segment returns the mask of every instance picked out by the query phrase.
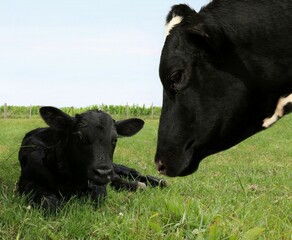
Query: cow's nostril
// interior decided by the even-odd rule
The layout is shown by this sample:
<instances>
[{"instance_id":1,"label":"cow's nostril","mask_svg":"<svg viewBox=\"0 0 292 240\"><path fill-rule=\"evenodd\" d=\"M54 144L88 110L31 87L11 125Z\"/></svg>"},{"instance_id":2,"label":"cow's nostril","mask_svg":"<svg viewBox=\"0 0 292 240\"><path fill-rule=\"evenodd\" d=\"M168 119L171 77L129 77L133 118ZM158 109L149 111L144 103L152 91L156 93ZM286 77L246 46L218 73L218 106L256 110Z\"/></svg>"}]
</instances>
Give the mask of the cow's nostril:
<instances>
[{"instance_id":1,"label":"cow's nostril","mask_svg":"<svg viewBox=\"0 0 292 240\"><path fill-rule=\"evenodd\" d=\"M160 174L164 174L165 176L166 172L166 168L164 164L163 165L162 161L158 161L156 165L157 165L157 168Z\"/></svg>"}]
</instances>

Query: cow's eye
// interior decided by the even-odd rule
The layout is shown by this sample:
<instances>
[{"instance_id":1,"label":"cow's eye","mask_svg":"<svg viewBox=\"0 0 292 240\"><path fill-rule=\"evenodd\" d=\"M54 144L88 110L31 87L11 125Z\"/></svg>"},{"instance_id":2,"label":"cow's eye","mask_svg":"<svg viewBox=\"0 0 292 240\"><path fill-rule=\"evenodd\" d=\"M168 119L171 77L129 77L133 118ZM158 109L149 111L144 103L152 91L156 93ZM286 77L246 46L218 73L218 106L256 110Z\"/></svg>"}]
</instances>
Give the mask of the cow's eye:
<instances>
[{"instance_id":1,"label":"cow's eye","mask_svg":"<svg viewBox=\"0 0 292 240\"><path fill-rule=\"evenodd\" d=\"M112 144L112 145L116 145L117 141L117 139L113 139Z\"/></svg>"},{"instance_id":2,"label":"cow's eye","mask_svg":"<svg viewBox=\"0 0 292 240\"><path fill-rule=\"evenodd\" d=\"M83 128L87 127L87 125L89 124L80 122L79 124L78 122L78 126L79 128Z\"/></svg>"},{"instance_id":3,"label":"cow's eye","mask_svg":"<svg viewBox=\"0 0 292 240\"><path fill-rule=\"evenodd\" d=\"M178 71L177 71L173 73L169 76L170 86L171 90L175 92L175 94L178 90L178 85L182 80L182 71L180 70Z\"/></svg>"},{"instance_id":4,"label":"cow's eye","mask_svg":"<svg viewBox=\"0 0 292 240\"><path fill-rule=\"evenodd\" d=\"M83 134L79 131L75 132L72 134L76 136L81 140L83 140Z\"/></svg>"}]
</instances>

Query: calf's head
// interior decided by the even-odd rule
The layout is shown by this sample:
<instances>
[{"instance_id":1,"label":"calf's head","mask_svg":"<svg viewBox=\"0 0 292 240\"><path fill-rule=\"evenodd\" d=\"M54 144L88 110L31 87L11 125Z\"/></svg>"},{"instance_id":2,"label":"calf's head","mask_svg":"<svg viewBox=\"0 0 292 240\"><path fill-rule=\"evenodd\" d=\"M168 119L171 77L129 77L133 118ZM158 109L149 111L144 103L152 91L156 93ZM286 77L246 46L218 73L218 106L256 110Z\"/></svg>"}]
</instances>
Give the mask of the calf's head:
<instances>
[{"instance_id":1,"label":"calf's head","mask_svg":"<svg viewBox=\"0 0 292 240\"><path fill-rule=\"evenodd\" d=\"M158 141L155 161L160 172L169 176L184 176L196 171L201 160L205 157L234 145L256 131L255 122L261 126L261 119L253 119L257 116L253 113L254 106L245 79L241 78L245 73L245 69L241 67L241 61L232 55L232 46L213 28L207 28L204 21L196 12L185 5L179 5L173 7L167 18L167 25L175 23L175 26L167 26L168 32L161 55L159 71L160 77L163 87L163 103L158 134ZM225 54L223 58L222 51Z\"/></svg>"},{"instance_id":2,"label":"calf's head","mask_svg":"<svg viewBox=\"0 0 292 240\"><path fill-rule=\"evenodd\" d=\"M96 110L87 111L81 114L77 114L75 117L71 117L59 109L52 107L41 107L40 112L41 116L50 127L53 130L58 132L60 143L58 143L57 152L56 154L60 157L59 166L60 168L64 164L64 169L70 169L69 171L77 181L92 181L96 184L102 185L107 183L111 180L113 173L113 165L112 167L113 155L118 137L123 136L132 136L141 130L144 124L143 120L135 118L119 121L114 121L108 113Z\"/></svg>"}]
</instances>

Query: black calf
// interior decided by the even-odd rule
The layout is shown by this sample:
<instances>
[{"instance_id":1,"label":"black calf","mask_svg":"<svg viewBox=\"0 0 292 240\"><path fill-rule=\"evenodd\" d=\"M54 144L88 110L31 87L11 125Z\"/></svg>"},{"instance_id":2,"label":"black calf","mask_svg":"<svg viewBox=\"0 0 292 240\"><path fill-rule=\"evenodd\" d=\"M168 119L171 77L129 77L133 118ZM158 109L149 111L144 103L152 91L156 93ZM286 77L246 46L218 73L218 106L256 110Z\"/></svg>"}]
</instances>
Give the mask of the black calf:
<instances>
[{"instance_id":1,"label":"black calf","mask_svg":"<svg viewBox=\"0 0 292 240\"><path fill-rule=\"evenodd\" d=\"M19 152L19 159L21 167L21 174L18 184L18 190L20 194L29 195L33 203L39 204L46 209L55 210L60 204L61 199L66 199L74 195L80 196L85 195L89 195L94 201L98 201L106 196L106 185L109 184L118 190L122 189L135 190L140 187L144 188L148 184L153 187L158 186L165 186L165 181L149 176L143 176L135 170L112 162L116 143L119 136L132 136L141 130L144 124L143 120L135 118L119 121L114 121L111 116L101 111L93 110L71 117L55 107L41 107L40 112L41 116L50 127L36 129L26 134L22 142L21 148Z\"/></svg>"}]
</instances>

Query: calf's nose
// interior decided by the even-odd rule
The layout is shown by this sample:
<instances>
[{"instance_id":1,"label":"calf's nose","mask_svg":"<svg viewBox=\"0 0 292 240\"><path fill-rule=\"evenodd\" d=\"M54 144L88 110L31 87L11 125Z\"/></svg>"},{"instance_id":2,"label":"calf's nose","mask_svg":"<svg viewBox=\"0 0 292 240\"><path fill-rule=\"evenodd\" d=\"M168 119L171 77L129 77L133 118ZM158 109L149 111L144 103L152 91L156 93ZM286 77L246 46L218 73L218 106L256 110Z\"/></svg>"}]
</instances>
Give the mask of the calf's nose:
<instances>
[{"instance_id":1,"label":"calf's nose","mask_svg":"<svg viewBox=\"0 0 292 240\"><path fill-rule=\"evenodd\" d=\"M113 176L113 169L109 168L106 168L103 167L99 168L94 168L92 172L92 178L96 184L101 185L105 184L111 181Z\"/></svg>"},{"instance_id":2,"label":"calf's nose","mask_svg":"<svg viewBox=\"0 0 292 240\"><path fill-rule=\"evenodd\" d=\"M110 177L112 175L113 171L112 169L95 169L95 172L98 176L103 177Z\"/></svg>"}]
</instances>

